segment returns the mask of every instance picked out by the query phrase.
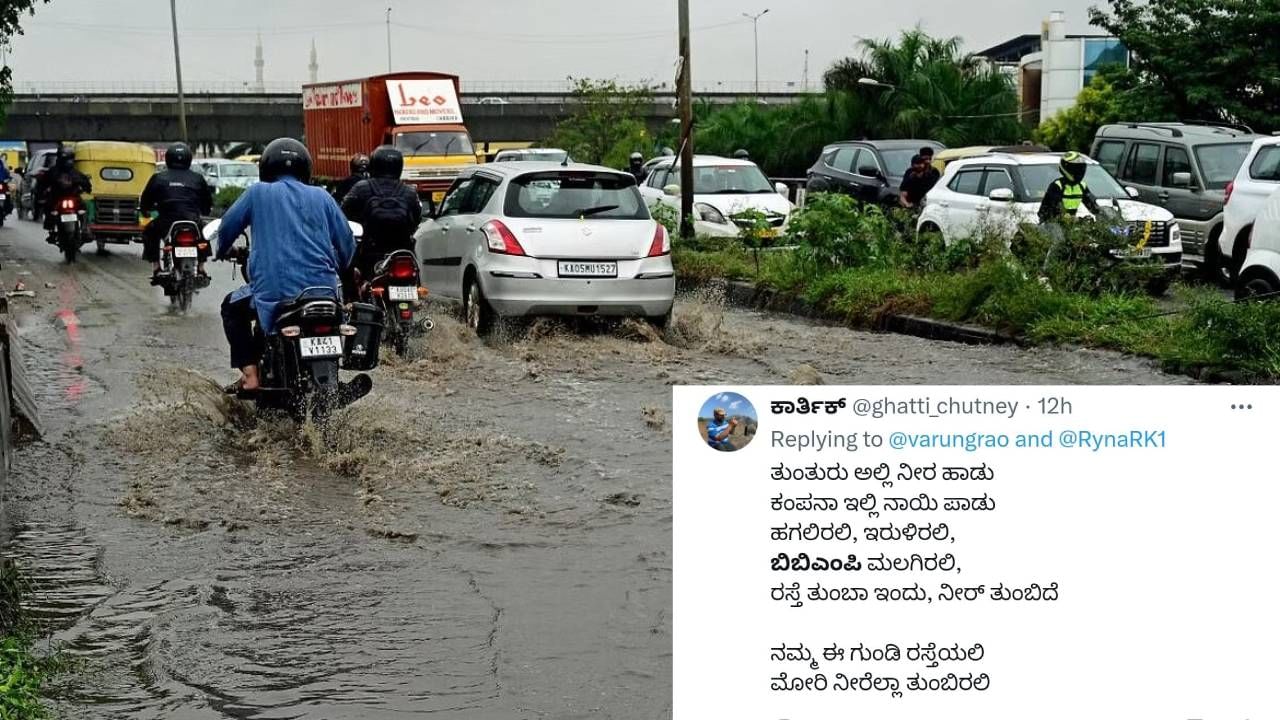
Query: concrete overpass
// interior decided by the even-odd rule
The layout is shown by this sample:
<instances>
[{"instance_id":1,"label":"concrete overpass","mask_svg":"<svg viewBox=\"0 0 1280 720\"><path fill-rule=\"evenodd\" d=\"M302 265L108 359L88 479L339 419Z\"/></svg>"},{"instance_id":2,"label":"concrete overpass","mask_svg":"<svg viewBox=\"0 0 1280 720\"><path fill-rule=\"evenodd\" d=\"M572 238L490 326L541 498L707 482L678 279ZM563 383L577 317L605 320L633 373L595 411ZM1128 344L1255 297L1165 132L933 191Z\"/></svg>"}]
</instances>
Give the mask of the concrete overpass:
<instances>
[{"instance_id":1,"label":"concrete overpass","mask_svg":"<svg viewBox=\"0 0 1280 720\"><path fill-rule=\"evenodd\" d=\"M164 142L178 136L178 107L175 93L87 93L65 92L34 94L16 93L1 137L8 139L39 141L111 139L140 142ZM252 93L190 94L186 99L190 141L211 143L262 142L281 136L302 137L303 129L300 92ZM556 124L573 110L574 97L562 92L533 92L498 96L491 93L463 95L464 115L476 141L538 141L549 136ZM701 93L698 100L726 106L744 100L774 104L793 103L805 94L793 92L762 93L759 97L737 93ZM676 117L674 94L658 93L645 113L645 121L655 129Z\"/></svg>"}]
</instances>

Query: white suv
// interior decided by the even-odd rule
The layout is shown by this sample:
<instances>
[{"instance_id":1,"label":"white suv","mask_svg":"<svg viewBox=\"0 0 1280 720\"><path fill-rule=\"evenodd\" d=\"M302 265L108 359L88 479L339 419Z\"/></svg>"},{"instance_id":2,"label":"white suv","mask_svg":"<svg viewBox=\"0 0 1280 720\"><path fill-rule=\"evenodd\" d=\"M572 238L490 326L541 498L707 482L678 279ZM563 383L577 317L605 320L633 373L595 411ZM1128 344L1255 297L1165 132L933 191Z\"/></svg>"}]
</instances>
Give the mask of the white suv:
<instances>
[{"instance_id":1,"label":"white suv","mask_svg":"<svg viewBox=\"0 0 1280 720\"><path fill-rule=\"evenodd\" d=\"M1227 186L1224 225L1219 239L1220 257L1231 258L1230 270L1232 282L1236 279L1249 247L1249 237L1259 213L1275 190L1280 187L1280 136L1260 139L1254 142L1249 153L1234 180Z\"/></svg>"},{"instance_id":2,"label":"white suv","mask_svg":"<svg viewBox=\"0 0 1280 720\"><path fill-rule=\"evenodd\" d=\"M993 233L1010 242L1024 225L1039 225L1038 210L1048 187L1059 175L1061 155L1048 153L1022 154L993 153L950 163L941 179L928 194L917 224L918 233L939 232L947 244L982 233ZM1180 269L1182 258L1181 231L1172 214L1166 209L1133 200L1136 191L1124 187L1102 167L1088 158L1085 181L1091 192L1104 205L1110 204L1117 208L1134 236L1146 237L1145 248L1165 265L1171 277ZM1089 211L1082 206L1079 213L1087 216Z\"/></svg>"}]
</instances>

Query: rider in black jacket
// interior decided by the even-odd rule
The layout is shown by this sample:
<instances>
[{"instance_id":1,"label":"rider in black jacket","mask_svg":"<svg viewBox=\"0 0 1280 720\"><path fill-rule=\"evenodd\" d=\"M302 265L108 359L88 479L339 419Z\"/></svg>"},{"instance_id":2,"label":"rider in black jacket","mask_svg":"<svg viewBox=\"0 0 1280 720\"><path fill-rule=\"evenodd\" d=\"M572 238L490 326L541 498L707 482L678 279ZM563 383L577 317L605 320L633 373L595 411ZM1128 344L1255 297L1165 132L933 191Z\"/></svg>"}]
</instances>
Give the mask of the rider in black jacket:
<instances>
[{"instance_id":1,"label":"rider in black jacket","mask_svg":"<svg viewBox=\"0 0 1280 720\"><path fill-rule=\"evenodd\" d=\"M402 249L413 250L413 235L422 220L423 208L416 190L400 181L404 163L403 153L391 146L383 146L375 150L370 160L371 177L356 184L345 197L341 207L349 220L362 224L364 232L359 244L353 266L366 278L370 277L374 265L391 252Z\"/></svg>"},{"instance_id":2,"label":"rider in black jacket","mask_svg":"<svg viewBox=\"0 0 1280 720\"><path fill-rule=\"evenodd\" d=\"M58 150L55 165L36 179L35 197L44 204L45 228L49 233L48 242L56 242L56 231L58 214L55 210L58 202L64 198L92 192L91 180L75 168L76 154L72 147L62 147Z\"/></svg>"},{"instance_id":3,"label":"rider in black jacket","mask_svg":"<svg viewBox=\"0 0 1280 720\"><path fill-rule=\"evenodd\" d=\"M333 194L334 198L340 206L348 193L361 181L370 178L370 156L362 154L357 154L350 160L350 175L339 182Z\"/></svg>"},{"instance_id":4,"label":"rider in black jacket","mask_svg":"<svg viewBox=\"0 0 1280 720\"><path fill-rule=\"evenodd\" d=\"M175 221L193 221L200 225L202 217L211 213L213 198L212 190L202 175L191 170L193 154L189 146L179 141L166 150L165 159L167 170L153 176L142 193L140 211L144 216L158 210L158 216L144 230L144 259L153 262L153 285L160 281L160 242L167 234ZM205 275L204 264L208 253L202 253L199 258L199 275Z\"/></svg>"}]
</instances>

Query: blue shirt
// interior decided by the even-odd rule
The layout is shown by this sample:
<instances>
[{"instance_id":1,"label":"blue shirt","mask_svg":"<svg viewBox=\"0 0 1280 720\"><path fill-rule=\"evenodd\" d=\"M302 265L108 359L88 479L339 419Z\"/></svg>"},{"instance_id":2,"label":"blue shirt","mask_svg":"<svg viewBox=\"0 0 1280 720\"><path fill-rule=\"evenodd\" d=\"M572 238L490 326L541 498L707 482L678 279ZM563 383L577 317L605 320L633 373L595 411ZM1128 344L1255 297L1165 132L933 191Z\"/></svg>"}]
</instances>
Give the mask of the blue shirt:
<instances>
[{"instance_id":1,"label":"blue shirt","mask_svg":"<svg viewBox=\"0 0 1280 720\"><path fill-rule=\"evenodd\" d=\"M716 439L731 427L728 419L717 423L714 419L707 425L707 435L708 443L712 448L723 449L732 446L727 438L721 442Z\"/></svg>"},{"instance_id":2,"label":"blue shirt","mask_svg":"<svg viewBox=\"0 0 1280 720\"><path fill-rule=\"evenodd\" d=\"M298 296L305 288L320 287L331 289L340 298L340 274L351 264L355 250L355 241L349 225L337 204L323 189L306 185L290 177L281 180L254 184L226 212L220 225L217 257L223 257L248 227L253 230L249 262L250 286L233 292L233 299L242 298L251 291L263 333L273 334L277 306Z\"/></svg>"}]
</instances>

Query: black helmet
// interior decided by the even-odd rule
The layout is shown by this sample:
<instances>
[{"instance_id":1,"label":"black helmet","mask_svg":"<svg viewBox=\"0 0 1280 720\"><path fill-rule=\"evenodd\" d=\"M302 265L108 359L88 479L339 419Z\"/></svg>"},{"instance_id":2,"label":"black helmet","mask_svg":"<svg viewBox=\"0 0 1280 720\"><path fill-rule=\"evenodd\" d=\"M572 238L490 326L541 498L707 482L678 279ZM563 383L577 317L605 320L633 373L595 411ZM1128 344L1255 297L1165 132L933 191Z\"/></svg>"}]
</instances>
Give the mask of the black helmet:
<instances>
[{"instance_id":1,"label":"black helmet","mask_svg":"<svg viewBox=\"0 0 1280 720\"><path fill-rule=\"evenodd\" d=\"M172 170L187 170L191 168L193 160L193 154L189 146L181 142L172 144L166 151L165 156L165 161L166 167Z\"/></svg>"},{"instance_id":2,"label":"black helmet","mask_svg":"<svg viewBox=\"0 0 1280 720\"><path fill-rule=\"evenodd\" d=\"M370 162L370 170L372 177L379 178L400 179L403 173L404 161L403 153L393 146L383 145L374 150Z\"/></svg>"},{"instance_id":3,"label":"black helmet","mask_svg":"<svg viewBox=\"0 0 1280 720\"><path fill-rule=\"evenodd\" d=\"M1072 151L1063 155L1060 164L1060 171L1064 178L1074 183L1078 183L1083 180L1087 167L1086 159L1080 153Z\"/></svg>"},{"instance_id":4,"label":"black helmet","mask_svg":"<svg viewBox=\"0 0 1280 720\"><path fill-rule=\"evenodd\" d=\"M362 153L353 156L350 162L350 168L352 176L368 176L370 171L370 157Z\"/></svg>"},{"instance_id":5,"label":"black helmet","mask_svg":"<svg viewBox=\"0 0 1280 720\"><path fill-rule=\"evenodd\" d=\"M76 160L76 153L74 147L68 146L60 146L56 155L56 163L63 167L69 167L73 166Z\"/></svg>"},{"instance_id":6,"label":"black helmet","mask_svg":"<svg viewBox=\"0 0 1280 720\"><path fill-rule=\"evenodd\" d=\"M262 182L273 182L284 176L289 176L305 183L310 182L312 167L312 159L306 147L294 138L279 138L267 145L259 161L259 175Z\"/></svg>"},{"instance_id":7,"label":"black helmet","mask_svg":"<svg viewBox=\"0 0 1280 720\"><path fill-rule=\"evenodd\" d=\"M745 149L739 149L733 152L733 159L744 160L750 160L750 153Z\"/></svg>"}]
</instances>

